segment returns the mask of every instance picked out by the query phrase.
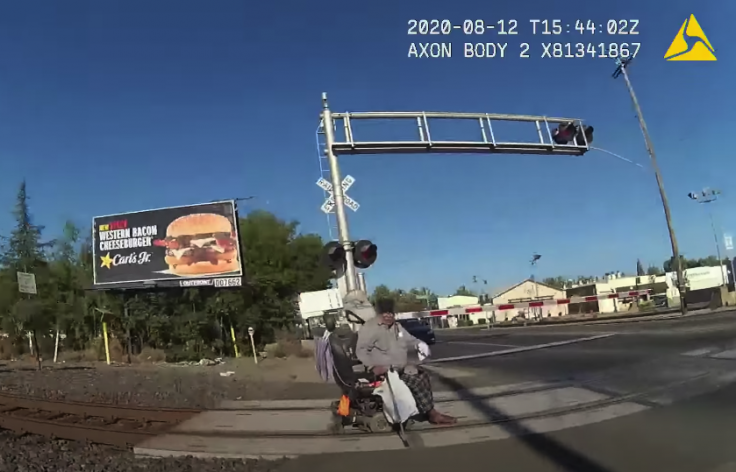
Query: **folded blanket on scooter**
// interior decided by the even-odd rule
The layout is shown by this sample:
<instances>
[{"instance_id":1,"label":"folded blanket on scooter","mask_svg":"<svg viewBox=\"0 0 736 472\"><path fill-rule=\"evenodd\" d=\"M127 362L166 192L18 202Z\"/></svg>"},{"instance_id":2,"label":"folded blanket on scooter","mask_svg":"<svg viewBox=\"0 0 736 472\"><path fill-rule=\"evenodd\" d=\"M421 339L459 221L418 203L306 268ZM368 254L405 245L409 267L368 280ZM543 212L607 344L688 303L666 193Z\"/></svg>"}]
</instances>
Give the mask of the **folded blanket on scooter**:
<instances>
[{"instance_id":1,"label":"folded blanket on scooter","mask_svg":"<svg viewBox=\"0 0 736 472\"><path fill-rule=\"evenodd\" d=\"M315 339L315 356L316 368L323 381L328 382L334 382L334 361L329 341L329 332L326 332L322 337Z\"/></svg>"}]
</instances>

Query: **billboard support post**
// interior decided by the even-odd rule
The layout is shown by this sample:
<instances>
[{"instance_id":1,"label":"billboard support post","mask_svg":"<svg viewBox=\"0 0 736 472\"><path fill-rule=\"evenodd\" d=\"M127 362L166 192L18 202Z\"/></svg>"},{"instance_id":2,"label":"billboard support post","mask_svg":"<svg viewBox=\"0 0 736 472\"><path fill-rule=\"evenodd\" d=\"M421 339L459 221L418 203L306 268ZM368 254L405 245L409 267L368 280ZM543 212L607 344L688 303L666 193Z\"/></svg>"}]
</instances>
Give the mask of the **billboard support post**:
<instances>
[{"instance_id":1,"label":"billboard support post","mask_svg":"<svg viewBox=\"0 0 736 472\"><path fill-rule=\"evenodd\" d=\"M127 347L127 363L130 364L132 363L132 350L131 323L129 310L128 303L128 297L126 291L123 291L122 296L123 296L124 316L124 320L126 329Z\"/></svg>"},{"instance_id":2,"label":"billboard support post","mask_svg":"<svg viewBox=\"0 0 736 472\"><path fill-rule=\"evenodd\" d=\"M102 326L103 330L106 360L107 365L111 364L110 354L109 343L107 326L107 322L105 321L103 316Z\"/></svg>"},{"instance_id":3,"label":"billboard support post","mask_svg":"<svg viewBox=\"0 0 736 472\"><path fill-rule=\"evenodd\" d=\"M109 345L108 331L107 326L107 322L105 316L113 313L108 310L102 309L96 307L93 309L100 313L100 318L102 325L103 333L103 337L105 349L106 361L107 365L111 364Z\"/></svg>"},{"instance_id":4,"label":"billboard support post","mask_svg":"<svg viewBox=\"0 0 736 472\"><path fill-rule=\"evenodd\" d=\"M232 342L233 342L234 352L236 358L240 358L241 357L237 343L237 339L235 333L234 327L231 321L230 326L230 331Z\"/></svg>"}]
</instances>

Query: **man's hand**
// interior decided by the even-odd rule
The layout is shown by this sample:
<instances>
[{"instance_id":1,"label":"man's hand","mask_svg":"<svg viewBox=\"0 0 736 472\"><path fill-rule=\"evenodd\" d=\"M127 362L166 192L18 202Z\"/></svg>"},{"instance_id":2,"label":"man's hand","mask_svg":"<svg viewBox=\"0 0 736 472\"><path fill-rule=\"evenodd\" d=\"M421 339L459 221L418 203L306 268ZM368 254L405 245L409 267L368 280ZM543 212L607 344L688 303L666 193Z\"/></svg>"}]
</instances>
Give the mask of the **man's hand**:
<instances>
[{"instance_id":1,"label":"man's hand","mask_svg":"<svg viewBox=\"0 0 736 472\"><path fill-rule=\"evenodd\" d=\"M373 373L376 375L383 375L387 373L388 371L388 367L384 366L376 366L372 368Z\"/></svg>"}]
</instances>

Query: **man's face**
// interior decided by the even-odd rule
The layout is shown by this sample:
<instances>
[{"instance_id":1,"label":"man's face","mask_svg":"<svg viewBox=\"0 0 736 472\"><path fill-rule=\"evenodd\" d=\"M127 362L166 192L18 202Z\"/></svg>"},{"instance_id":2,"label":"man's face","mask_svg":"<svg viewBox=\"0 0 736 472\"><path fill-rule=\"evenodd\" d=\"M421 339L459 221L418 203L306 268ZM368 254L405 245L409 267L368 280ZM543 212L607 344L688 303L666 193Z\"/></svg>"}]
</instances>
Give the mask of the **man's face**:
<instances>
[{"instance_id":1,"label":"man's face","mask_svg":"<svg viewBox=\"0 0 736 472\"><path fill-rule=\"evenodd\" d=\"M380 316L382 316L382 320L383 324L390 326L393 325L395 318L393 313L384 313Z\"/></svg>"}]
</instances>

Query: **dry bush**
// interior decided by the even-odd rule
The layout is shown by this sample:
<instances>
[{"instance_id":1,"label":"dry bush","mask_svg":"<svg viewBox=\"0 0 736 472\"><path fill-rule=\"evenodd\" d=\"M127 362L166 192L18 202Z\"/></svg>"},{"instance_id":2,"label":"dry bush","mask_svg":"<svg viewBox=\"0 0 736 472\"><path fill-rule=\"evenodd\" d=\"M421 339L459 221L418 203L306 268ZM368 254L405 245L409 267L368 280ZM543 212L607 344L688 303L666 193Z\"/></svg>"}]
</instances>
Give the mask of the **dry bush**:
<instances>
[{"instance_id":1,"label":"dry bush","mask_svg":"<svg viewBox=\"0 0 736 472\"><path fill-rule=\"evenodd\" d=\"M303 347L301 338L296 333L284 330L280 330L275 333L276 342L268 354L270 356L279 358L294 357L298 357L307 358L313 355L311 351Z\"/></svg>"},{"instance_id":2,"label":"dry bush","mask_svg":"<svg viewBox=\"0 0 736 472\"><path fill-rule=\"evenodd\" d=\"M60 357L65 361L76 362L91 362L106 361L104 338L96 338L91 342L89 347L83 351L70 351L60 353ZM125 351L119 340L112 338L109 341L110 359L114 362L122 362L125 358Z\"/></svg>"},{"instance_id":3,"label":"dry bush","mask_svg":"<svg viewBox=\"0 0 736 472\"><path fill-rule=\"evenodd\" d=\"M65 362L79 362L89 360L85 358L86 351L63 351L59 353L59 359Z\"/></svg>"},{"instance_id":4,"label":"dry bush","mask_svg":"<svg viewBox=\"0 0 736 472\"><path fill-rule=\"evenodd\" d=\"M8 338L0 338L0 360L10 360L16 357L15 354L15 350L12 341Z\"/></svg>"},{"instance_id":5,"label":"dry bush","mask_svg":"<svg viewBox=\"0 0 736 472\"><path fill-rule=\"evenodd\" d=\"M0 360L23 359L25 355L30 352L30 350L27 337L22 337L4 336L0 338Z\"/></svg>"},{"instance_id":6,"label":"dry bush","mask_svg":"<svg viewBox=\"0 0 736 472\"><path fill-rule=\"evenodd\" d=\"M135 356L135 361L139 363L151 363L166 362L166 352L163 350L146 347L142 349L141 353Z\"/></svg>"}]
</instances>

